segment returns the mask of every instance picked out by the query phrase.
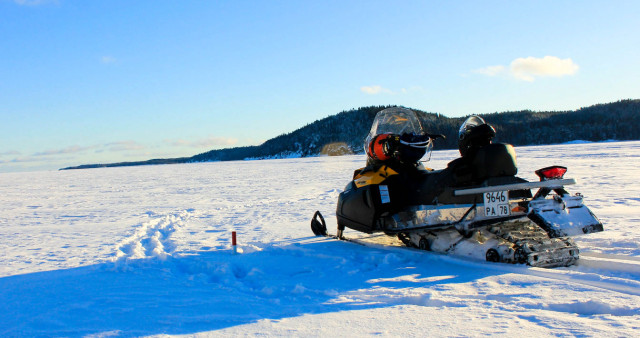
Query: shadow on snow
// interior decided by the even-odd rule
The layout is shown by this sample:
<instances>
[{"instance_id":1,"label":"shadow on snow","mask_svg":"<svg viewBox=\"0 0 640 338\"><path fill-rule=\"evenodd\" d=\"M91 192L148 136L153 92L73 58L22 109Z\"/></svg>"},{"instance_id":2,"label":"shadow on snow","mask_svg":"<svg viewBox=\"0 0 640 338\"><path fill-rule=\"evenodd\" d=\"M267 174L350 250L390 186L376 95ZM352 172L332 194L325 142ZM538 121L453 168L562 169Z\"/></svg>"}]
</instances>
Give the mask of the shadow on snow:
<instances>
[{"instance_id":1,"label":"shadow on snow","mask_svg":"<svg viewBox=\"0 0 640 338\"><path fill-rule=\"evenodd\" d=\"M207 251L163 259L123 260L83 267L26 274L0 278L0 334L4 336L50 334L76 336L109 332L125 335L184 334L215 330L255 322L262 319L279 319L311 314L378 308L409 304L423 306L464 306L431 299L431 288L453 283L463 283L502 273L494 269L476 268L446 257L412 250L388 250L323 239L303 238L257 248L246 253L235 255L228 251Z\"/></svg>"}]
</instances>

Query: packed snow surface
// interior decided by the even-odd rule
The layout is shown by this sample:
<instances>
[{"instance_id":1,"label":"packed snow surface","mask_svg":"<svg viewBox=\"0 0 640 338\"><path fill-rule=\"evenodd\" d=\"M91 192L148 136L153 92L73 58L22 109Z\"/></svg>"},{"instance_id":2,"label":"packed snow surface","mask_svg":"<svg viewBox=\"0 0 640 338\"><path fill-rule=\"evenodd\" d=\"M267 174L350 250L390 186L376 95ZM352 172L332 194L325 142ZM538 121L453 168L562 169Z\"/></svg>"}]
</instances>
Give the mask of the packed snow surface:
<instances>
[{"instance_id":1,"label":"packed snow surface","mask_svg":"<svg viewBox=\"0 0 640 338\"><path fill-rule=\"evenodd\" d=\"M331 231L335 231L334 212L338 194L350 179L354 170L364 164L364 156L327 157L114 168L69 171L0 174L0 336L121 336L178 335L232 336L257 335L292 336L579 336L638 336L640 326L640 142L607 142L517 148L520 177L535 180L534 169L557 164L570 168L566 176L579 181L567 190L584 194L587 206L604 222L605 232L574 238L581 249L580 264L567 268L545 269L486 262L469 257L447 256L397 246L382 234L378 243L365 246L312 235L308 222L316 209L324 213ZM455 151L435 151L428 166L441 169L457 155ZM237 231L238 253L234 254L231 244L231 231ZM346 236L378 238L347 230Z\"/></svg>"}]
</instances>

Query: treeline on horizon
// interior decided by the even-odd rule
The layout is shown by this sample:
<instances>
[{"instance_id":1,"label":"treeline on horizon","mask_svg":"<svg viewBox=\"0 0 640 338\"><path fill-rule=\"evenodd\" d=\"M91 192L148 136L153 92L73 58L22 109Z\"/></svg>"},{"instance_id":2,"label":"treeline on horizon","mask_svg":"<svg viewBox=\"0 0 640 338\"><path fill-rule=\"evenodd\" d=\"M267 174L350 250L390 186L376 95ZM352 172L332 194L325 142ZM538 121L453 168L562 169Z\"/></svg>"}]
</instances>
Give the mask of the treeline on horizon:
<instances>
[{"instance_id":1,"label":"treeline on horizon","mask_svg":"<svg viewBox=\"0 0 640 338\"><path fill-rule=\"evenodd\" d=\"M616 102L596 105L571 111L534 112L529 110L488 114L478 114L496 129L497 136L493 141L509 143L516 146L531 145L556 144L576 140L592 141L617 140L640 140L640 100L622 100ZM93 164L64 168L71 169L159 164L240 160L315 156L323 154L336 155L363 153L363 142L378 111L394 106L369 106L345 111L314 122L290 133L281 135L267 141L260 145L213 150L190 157L104 164ZM431 134L445 134L446 139L437 141L434 149L456 149L458 129L466 117L450 118L438 113L432 113L413 109L419 113L424 126Z\"/></svg>"}]
</instances>

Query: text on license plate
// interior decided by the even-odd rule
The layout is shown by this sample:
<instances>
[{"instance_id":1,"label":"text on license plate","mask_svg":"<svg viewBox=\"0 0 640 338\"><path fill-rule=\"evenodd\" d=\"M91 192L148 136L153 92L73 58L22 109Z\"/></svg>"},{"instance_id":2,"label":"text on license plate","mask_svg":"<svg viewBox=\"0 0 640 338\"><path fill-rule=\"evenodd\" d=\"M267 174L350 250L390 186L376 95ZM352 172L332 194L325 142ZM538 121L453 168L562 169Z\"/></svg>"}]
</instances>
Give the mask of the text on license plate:
<instances>
[{"instance_id":1,"label":"text on license plate","mask_svg":"<svg viewBox=\"0 0 640 338\"><path fill-rule=\"evenodd\" d=\"M510 214L508 191L497 191L495 192L488 192L483 194L485 217L496 217L509 216Z\"/></svg>"}]
</instances>

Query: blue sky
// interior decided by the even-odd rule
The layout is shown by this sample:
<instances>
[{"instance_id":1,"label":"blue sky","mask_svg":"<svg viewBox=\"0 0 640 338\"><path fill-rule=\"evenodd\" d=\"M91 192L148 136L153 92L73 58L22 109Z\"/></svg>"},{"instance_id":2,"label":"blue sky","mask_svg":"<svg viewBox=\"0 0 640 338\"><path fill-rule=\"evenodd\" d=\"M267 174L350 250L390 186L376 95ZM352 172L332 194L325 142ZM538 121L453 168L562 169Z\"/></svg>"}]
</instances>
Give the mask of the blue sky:
<instances>
[{"instance_id":1,"label":"blue sky","mask_svg":"<svg viewBox=\"0 0 640 338\"><path fill-rule=\"evenodd\" d=\"M451 116L519 110L566 110L640 96L640 1L248 1L0 0L0 172L50 170L73 165L189 156L216 148L257 144L343 110L372 105L397 104Z\"/></svg>"}]
</instances>

